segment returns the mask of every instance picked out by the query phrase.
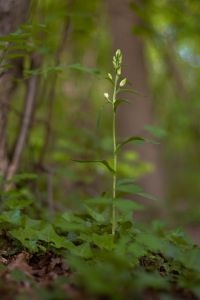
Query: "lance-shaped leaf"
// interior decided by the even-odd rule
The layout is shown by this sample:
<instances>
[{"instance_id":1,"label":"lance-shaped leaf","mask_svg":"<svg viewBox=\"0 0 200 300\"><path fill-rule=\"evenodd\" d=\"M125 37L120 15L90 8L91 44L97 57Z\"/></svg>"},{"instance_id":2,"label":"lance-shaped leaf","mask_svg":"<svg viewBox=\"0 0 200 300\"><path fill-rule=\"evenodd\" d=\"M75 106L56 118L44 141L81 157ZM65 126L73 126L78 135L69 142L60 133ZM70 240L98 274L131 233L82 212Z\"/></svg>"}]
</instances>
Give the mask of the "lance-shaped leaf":
<instances>
[{"instance_id":1,"label":"lance-shaped leaf","mask_svg":"<svg viewBox=\"0 0 200 300\"><path fill-rule=\"evenodd\" d=\"M130 178L125 178L117 180L117 186L127 185L131 184L135 184L135 180Z\"/></svg>"},{"instance_id":2,"label":"lance-shaped leaf","mask_svg":"<svg viewBox=\"0 0 200 300\"><path fill-rule=\"evenodd\" d=\"M139 92L134 90L135 89L124 88L120 88L117 90L117 94L120 92L126 92L134 94L141 96L145 96Z\"/></svg>"},{"instance_id":3,"label":"lance-shaped leaf","mask_svg":"<svg viewBox=\"0 0 200 300\"><path fill-rule=\"evenodd\" d=\"M67 66L68 68L79 71L88 73L93 74L100 74L100 73L99 69L95 68L89 68L84 66L79 63L75 63L77 64L72 64Z\"/></svg>"},{"instance_id":4,"label":"lance-shaped leaf","mask_svg":"<svg viewBox=\"0 0 200 300\"><path fill-rule=\"evenodd\" d=\"M150 200L157 201L158 200L157 197L156 197L153 195L142 191L138 193L137 194L137 195Z\"/></svg>"},{"instance_id":5,"label":"lance-shaped leaf","mask_svg":"<svg viewBox=\"0 0 200 300\"><path fill-rule=\"evenodd\" d=\"M119 105L123 104L124 103L129 103L131 102L125 99L117 99L114 104L114 111L116 112L117 109Z\"/></svg>"},{"instance_id":6,"label":"lance-shaped leaf","mask_svg":"<svg viewBox=\"0 0 200 300\"><path fill-rule=\"evenodd\" d=\"M148 193L144 192L142 188L139 186L138 185L129 183L130 184L118 184L117 187L117 191L127 194L131 194L135 195L148 199L152 200L156 200L158 199L154 196Z\"/></svg>"},{"instance_id":7,"label":"lance-shaped leaf","mask_svg":"<svg viewBox=\"0 0 200 300\"><path fill-rule=\"evenodd\" d=\"M93 206L97 207L101 206L105 206L106 207L112 203L112 198L106 197L97 197L93 198L90 198L85 200L84 203L88 204L90 207Z\"/></svg>"},{"instance_id":8,"label":"lance-shaped leaf","mask_svg":"<svg viewBox=\"0 0 200 300\"><path fill-rule=\"evenodd\" d=\"M118 185L117 187L117 191L118 191L128 194L137 194L137 195L143 192L142 188L135 184L128 184L126 185Z\"/></svg>"},{"instance_id":9,"label":"lance-shaped leaf","mask_svg":"<svg viewBox=\"0 0 200 300\"><path fill-rule=\"evenodd\" d=\"M123 141L119 142L117 145L117 152L122 147L127 144L130 143L140 144L145 142L147 141L143 138L138 136L132 136L128 138Z\"/></svg>"},{"instance_id":10,"label":"lance-shaped leaf","mask_svg":"<svg viewBox=\"0 0 200 300\"><path fill-rule=\"evenodd\" d=\"M167 134L166 130L161 127L157 126L147 125L149 126L145 126L145 130L149 131L149 132L157 138L161 138L160 139L165 137Z\"/></svg>"},{"instance_id":11,"label":"lance-shaped leaf","mask_svg":"<svg viewBox=\"0 0 200 300\"><path fill-rule=\"evenodd\" d=\"M71 160L73 161L81 163L99 163L104 165L111 173L115 173L115 171L109 164L106 160Z\"/></svg>"},{"instance_id":12,"label":"lance-shaped leaf","mask_svg":"<svg viewBox=\"0 0 200 300\"><path fill-rule=\"evenodd\" d=\"M116 199L115 202L115 206L119 209L124 212L130 212L132 209L132 211L137 210L142 210L143 208L144 207L140 204L135 202L135 201L124 199Z\"/></svg>"}]
</instances>

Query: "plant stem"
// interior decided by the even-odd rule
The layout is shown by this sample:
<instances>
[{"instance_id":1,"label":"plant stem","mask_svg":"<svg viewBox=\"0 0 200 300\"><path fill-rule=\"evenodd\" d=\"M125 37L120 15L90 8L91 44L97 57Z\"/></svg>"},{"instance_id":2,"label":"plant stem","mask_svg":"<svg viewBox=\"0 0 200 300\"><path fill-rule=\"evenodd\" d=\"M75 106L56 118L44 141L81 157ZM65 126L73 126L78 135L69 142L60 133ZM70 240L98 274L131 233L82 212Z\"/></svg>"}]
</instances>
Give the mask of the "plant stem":
<instances>
[{"instance_id":1,"label":"plant stem","mask_svg":"<svg viewBox=\"0 0 200 300\"><path fill-rule=\"evenodd\" d=\"M116 131L116 112L115 108L116 94L118 78L118 75L116 74L114 86L112 102L112 131L113 149L113 167L114 171L113 176L112 195L112 235L115 235L116 225L116 208L115 206L116 192L117 168L117 152Z\"/></svg>"}]
</instances>

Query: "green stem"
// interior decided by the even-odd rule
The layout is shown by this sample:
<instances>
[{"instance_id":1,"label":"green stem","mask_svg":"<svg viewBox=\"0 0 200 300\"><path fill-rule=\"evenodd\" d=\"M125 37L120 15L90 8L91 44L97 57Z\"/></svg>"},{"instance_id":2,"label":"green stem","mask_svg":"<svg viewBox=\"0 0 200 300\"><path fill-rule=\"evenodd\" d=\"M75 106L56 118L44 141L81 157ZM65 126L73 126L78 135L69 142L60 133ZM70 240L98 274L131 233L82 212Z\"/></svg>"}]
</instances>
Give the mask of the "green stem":
<instances>
[{"instance_id":1,"label":"green stem","mask_svg":"<svg viewBox=\"0 0 200 300\"><path fill-rule=\"evenodd\" d=\"M112 102L112 131L113 149L113 168L115 172L113 174L112 194L112 235L115 235L116 225L116 208L115 206L116 192L117 168L117 152L116 131L116 113L115 108L116 94L118 78L118 75L116 74L114 86Z\"/></svg>"}]
</instances>

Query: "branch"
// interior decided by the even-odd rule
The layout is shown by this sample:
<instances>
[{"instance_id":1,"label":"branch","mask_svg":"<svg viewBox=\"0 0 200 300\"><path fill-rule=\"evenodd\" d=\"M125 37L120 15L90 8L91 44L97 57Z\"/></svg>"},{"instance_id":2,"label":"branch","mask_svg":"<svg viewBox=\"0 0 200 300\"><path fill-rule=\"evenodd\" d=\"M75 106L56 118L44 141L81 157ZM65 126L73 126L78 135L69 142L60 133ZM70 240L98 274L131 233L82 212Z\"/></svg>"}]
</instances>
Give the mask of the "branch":
<instances>
[{"instance_id":1,"label":"branch","mask_svg":"<svg viewBox=\"0 0 200 300\"><path fill-rule=\"evenodd\" d=\"M15 146L11 160L11 161L8 166L6 174L6 180L11 180L12 178L15 174L19 166L21 156L24 149L29 129L34 108L34 105L36 97L36 93L38 89L39 80L39 76L33 76L28 79L27 85L27 89L24 104L25 104L24 109L23 117L21 122L21 126L19 132L15 145ZM32 69L34 69L38 68L39 63L36 57L32 57Z\"/></svg>"}]
</instances>

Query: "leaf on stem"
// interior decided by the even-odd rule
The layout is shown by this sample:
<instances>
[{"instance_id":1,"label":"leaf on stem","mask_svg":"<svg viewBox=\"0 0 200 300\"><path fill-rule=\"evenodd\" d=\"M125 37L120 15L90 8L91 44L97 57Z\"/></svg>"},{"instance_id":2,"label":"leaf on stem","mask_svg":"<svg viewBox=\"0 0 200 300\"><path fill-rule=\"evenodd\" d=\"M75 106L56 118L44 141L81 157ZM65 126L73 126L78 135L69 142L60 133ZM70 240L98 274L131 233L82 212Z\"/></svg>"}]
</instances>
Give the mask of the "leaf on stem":
<instances>
[{"instance_id":1,"label":"leaf on stem","mask_svg":"<svg viewBox=\"0 0 200 300\"><path fill-rule=\"evenodd\" d=\"M104 165L107 169L108 170L112 173L115 173L115 171L109 164L106 160L71 160L73 161L81 163L100 163Z\"/></svg>"},{"instance_id":2,"label":"leaf on stem","mask_svg":"<svg viewBox=\"0 0 200 300\"><path fill-rule=\"evenodd\" d=\"M134 184L135 182L135 180L130 178L125 178L117 180L117 186L125 185Z\"/></svg>"},{"instance_id":3,"label":"leaf on stem","mask_svg":"<svg viewBox=\"0 0 200 300\"><path fill-rule=\"evenodd\" d=\"M146 198L147 199L153 200L157 200L158 199L154 196L148 193L144 192L142 188L139 186L135 184L127 183L129 184L118 184L116 188L117 190L117 191L128 194L131 194Z\"/></svg>"},{"instance_id":4,"label":"leaf on stem","mask_svg":"<svg viewBox=\"0 0 200 300\"><path fill-rule=\"evenodd\" d=\"M141 144L147 141L143 138L138 136L132 136L128 138L123 141L118 143L117 146L117 152L122 147L127 144L130 143Z\"/></svg>"},{"instance_id":5,"label":"leaf on stem","mask_svg":"<svg viewBox=\"0 0 200 300\"><path fill-rule=\"evenodd\" d=\"M144 127L146 128L145 129L148 131L157 138L161 138L159 139L166 137L167 133L167 131L163 128L159 126L155 126L149 125Z\"/></svg>"},{"instance_id":6,"label":"leaf on stem","mask_svg":"<svg viewBox=\"0 0 200 300\"><path fill-rule=\"evenodd\" d=\"M125 212L130 212L130 210L141 210L143 209L143 205L140 204L135 202L136 201L125 199L116 199L115 202L115 206L119 209Z\"/></svg>"},{"instance_id":7,"label":"leaf on stem","mask_svg":"<svg viewBox=\"0 0 200 300\"><path fill-rule=\"evenodd\" d=\"M131 102L125 99L117 99L114 104L114 111L116 112L117 109L119 105L123 104L124 103L129 103Z\"/></svg>"},{"instance_id":8,"label":"leaf on stem","mask_svg":"<svg viewBox=\"0 0 200 300\"><path fill-rule=\"evenodd\" d=\"M123 88L121 88L117 90L117 93L122 92L127 92L135 94L141 96L145 96L143 95L139 92L138 92L133 89Z\"/></svg>"},{"instance_id":9,"label":"leaf on stem","mask_svg":"<svg viewBox=\"0 0 200 300\"><path fill-rule=\"evenodd\" d=\"M96 207L103 206L108 207L108 204L109 206L112 202L112 198L106 197L96 197L94 198L90 198L85 200L85 203L91 206L92 205L94 205Z\"/></svg>"},{"instance_id":10,"label":"leaf on stem","mask_svg":"<svg viewBox=\"0 0 200 300\"><path fill-rule=\"evenodd\" d=\"M79 63L75 63L77 64L73 64L66 66L69 68L75 70L84 72L92 74L100 74L100 73L99 69L93 68L89 68L84 66Z\"/></svg>"},{"instance_id":11,"label":"leaf on stem","mask_svg":"<svg viewBox=\"0 0 200 300\"><path fill-rule=\"evenodd\" d=\"M128 184L124 185L117 185L117 187L116 187L118 191L130 194L137 194L143 191L141 187L136 184Z\"/></svg>"}]
</instances>

